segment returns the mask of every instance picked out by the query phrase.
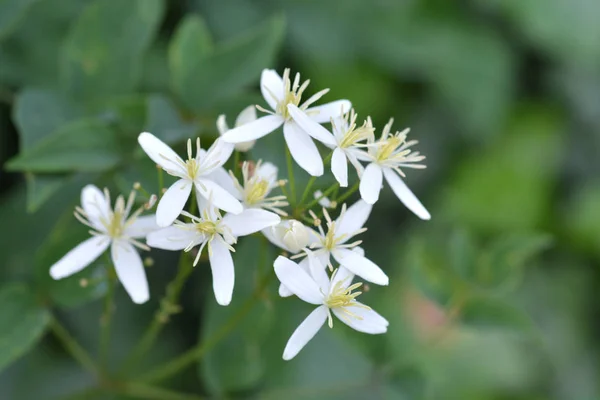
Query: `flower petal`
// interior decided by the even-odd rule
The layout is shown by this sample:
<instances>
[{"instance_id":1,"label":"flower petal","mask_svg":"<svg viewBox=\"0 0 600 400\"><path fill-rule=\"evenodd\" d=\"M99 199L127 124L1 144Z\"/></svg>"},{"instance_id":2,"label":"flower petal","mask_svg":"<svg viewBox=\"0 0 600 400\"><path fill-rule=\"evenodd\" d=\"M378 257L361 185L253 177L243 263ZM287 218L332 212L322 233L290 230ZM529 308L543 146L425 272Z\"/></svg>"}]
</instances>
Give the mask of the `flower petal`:
<instances>
[{"instance_id":1,"label":"flower petal","mask_svg":"<svg viewBox=\"0 0 600 400\"><path fill-rule=\"evenodd\" d=\"M362 200L359 200L351 206L347 208L345 212L337 220L335 226L335 235L338 236L345 235L345 236L341 243L345 243L356 234L356 232L362 228L368 219L373 206Z\"/></svg>"},{"instance_id":2,"label":"flower petal","mask_svg":"<svg viewBox=\"0 0 600 400\"><path fill-rule=\"evenodd\" d=\"M101 221L108 221L110 213L111 207L102 191L97 187L93 185L87 185L82 189L81 196L81 202L83 210L84 210L89 221L95 228L103 232L106 230Z\"/></svg>"},{"instance_id":3,"label":"flower petal","mask_svg":"<svg viewBox=\"0 0 600 400\"><path fill-rule=\"evenodd\" d=\"M317 284L312 278L304 269L294 262L282 256L278 256L274 263L275 272L279 280L283 284L294 294L306 302L317 305L323 303L323 294L321 293Z\"/></svg>"},{"instance_id":4,"label":"flower petal","mask_svg":"<svg viewBox=\"0 0 600 400\"><path fill-rule=\"evenodd\" d=\"M224 141L220 138L217 139L206 152L207 153L201 152L196 156L200 163L199 169L204 176L209 174L216 169L224 165L230 157L234 149L234 145Z\"/></svg>"},{"instance_id":5,"label":"flower petal","mask_svg":"<svg viewBox=\"0 0 600 400\"><path fill-rule=\"evenodd\" d=\"M287 121L284 125L283 129L284 133L284 137L288 148L293 158L299 166L313 176L321 176L323 173L323 162L316 146L309 135L305 132L294 121Z\"/></svg>"},{"instance_id":6,"label":"flower petal","mask_svg":"<svg viewBox=\"0 0 600 400\"><path fill-rule=\"evenodd\" d=\"M231 301L235 281L234 264L229 248L220 240L216 239L210 242L209 258L213 277L213 289L217 303L224 306L228 305Z\"/></svg>"},{"instance_id":7,"label":"flower petal","mask_svg":"<svg viewBox=\"0 0 600 400\"><path fill-rule=\"evenodd\" d=\"M276 110L278 102L282 100L284 95L284 84L283 80L275 70L269 69L263 69L261 76L261 92L265 100L273 110Z\"/></svg>"},{"instance_id":8,"label":"flower petal","mask_svg":"<svg viewBox=\"0 0 600 400\"><path fill-rule=\"evenodd\" d=\"M222 135L226 133L229 129L229 128L226 121L226 115L222 114L218 116L216 123L217 129L220 135Z\"/></svg>"},{"instance_id":9,"label":"flower petal","mask_svg":"<svg viewBox=\"0 0 600 400\"><path fill-rule=\"evenodd\" d=\"M185 224L185 228L178 225L171 226L154 231L148 234L146 240L148 246L159 249L168 250L182 250L194 243L193 246L200 243L205 240L205 236L196 230L193 224Z\"/></svg>"},{"instance_id":10,"label":"flower petal","mask_svg":"<svg viewBox=\"0 0 600 400\"><path fill-rule=\"evenodd\" d=\"M328 315L327 307L323 305L313 310L295 330L288 341L284 350L283 357L284 360L289 360L295 357L299 352L315 335L320 329L327 319Z\"/></svg>"},{"instance_id":11,"label":"flower petal","mask_svg":"<svg viewBox=\"0 0 600 400\"><path fill-rule=\"evenodd\" d=\"M312 277L319 286L321 293L325 294L329 292L330 284L330 280L325 270L326 268L326 264L324 265L317 255L311 252L309 252L307 257L304 261L308 263L309 272Z\"/></svg>"},{"instance_id":12,"label":"flower petal","mask_svg":"<svg viewBox=\"0 0 600 400\"><path fill-rule=\"evenodd\" d=\"M211 180L216 183L239 200L241 200L242 196L240 192L236 187L233 179L229 173L223 168L217 168L208 175L205 176L205 178Z\"/></svg>"},{"instance_id":13,"label":"flower petal","mask_svg":"<svg viewBox=\"0 0 600 400\"><path fill-rule=\"evenodd\" d=\"M136 238L142 238L146 236L151 232L160 229L156 222L156 215L147 215L138 217L129 225L125 229L124 234L129 237Z\"/></svg>"},{"instance_id":14,"label":"flower petal","mask_svg":"<svg viewBox=\"0 0 600 400\"><path fill-rule=\"evenodd\" d=\"M286 286L281 283L280 284L278 291L280 297L289 297L293 295L293 294Z\"/></svg>"},{"instance_id":15,"label":"flower petal","mask_svg":"<svg viewBox=\"0 0 600 400\"><path fill-rule=\"evenodd\" d=\"M333 308L332 311L343 323L360 332L372 334L378 334L385 333L389 324L387 320L370 308L365 308L362 303L357 302L358 306L354 306L344 307L347 311L359 317L359 319L348 315L338 308Z\"/></svg>"},{"instance_id":16,"label":"flower petal","mask_svg":"<svg viewBox=\"0 0 600 400\"><path fill-rule=\"evenodd\" d=\"M331 147L336 146L336 141L333 134L312 119L303 111L293 104L288 104L287 108L294 121L307 133L312 137Z\"/></svg>"},{"instance_id":17,"label":"flower petal","mask_svg":"<svg viewBox=\"0 0 600 400\"><path fill-rule=\"evenodd\" d=\"M169 187L169 188L162 196L157 207L156 217L158 226L163 227L170 226L179 215L183 209L190 195L192 187L192 182L184 179L180 179Z\"/></svg>"},{"instance_id":18,"label":"flower petal","mask_svg":"<svg viewBox=\"0 0 600 400\"><path fill-rule=\"evenodd\" d=\"M138 137L138 142L142 148L146 153L154 162L162 167L169 174L182 177L187 175L187 172L183 166L184 162L170 147L155 136L147 132L142 132Z\"/></svg>"},{"instance_id":19,"label":"flower petal","mask_svg":"<svg viewBox=\"0 0 600 400\"><path fill-rule=\"evenodd\" d=\"M241 126L256 120L257 118L256 108L254 105L250 105L242 110L238 116L237 116L235 124L236 127Z\"/></svg>"},{"instance_id":20,"label":"flower petal","mask_svg":"<svg viewBox=\"0 0 600 400\"><path fill-rule=\"evenodd\" d=\"M269 188L274 188L277 184L278 168L273 164L269 162L261 163L260 168L256 169L255 174L262 179L267 181L269 184Z\"/></svg>"},{"instance_id":21,"label":"flower petal","mask_svg":"<svg viewBox=\"0 0 600 400\"><path fill-rule=\"evenodd\" d=\"M231 229L231 233L236 237L249 235L271 226L276 225L281 222L281 218L275 213L260 209L254 208L244 209L242 213L236 215L234 214L227 214L223 219L223 223Z\"/></svg>"},{"instance_id":22,"label":"flower petal","mask_svg":"<svg viewBox=\"0 0 600 400\"><path fill-rule=\"evenodd\" d=\"M398 175L392 170L388 168L384 168L383 170L386 180L396 195L402 202L405 206L420 218L424 220L431 220L431 215Z\"/></svg>"},{"instance_id":23,"label":"flower petal","mask_svg":"<svg viewBox=\"0 0 600 400\"><path fill-rule=\"evenodd\" d=\"M212 205L227 212L238 214L243 211L243 206L234 196L216 183L208 179L198 179L195 186L199 194L203 197L211 201Z\"/></svg>"},{"instance_id":24,"label":"flower petal","mask_svg":"<svg viewBox=\"0 0 600 400\"><path fill-rule=\"evenodd\" d=\"M329 123L331 119L339 116L349 112L352 107L351 102L347 100L338 100L318 106L312 107L307 110L307 114L311 115L311 119L312 119L318 123Z\"/></svg>"},{"instance_id":25,"label":"flower petal","mask_svg":"<svg viewBox=\"0 0 600 400\"><path fill-rule=\"evenodd\" d=\"M338 282L341 282L341 287L346 288L350 285L354 277L354 275L351 271L344 267L340 266L332 277L331 281L330 288L334 288Z\"/></svg>"},{"instance_id":26,"label":"flower petal","mask_svg":"<svg viewBox=\"0 0 600 400\"><path fill-rule=\"evenodd\" d=\"M114 241L111 247L111 254L116 273L119 280L131 298L134 303L139 304L145 303L149 298L149 289L144 267L140 256L134 247L129 243L122 240Z\"/></svg>"},{"instance_id":27,"label":"flower petal","mask_svg":"<svg viewBox=\"0 0 600 400\"><path fill-rule=\"evenodd\" d=\"M247 124L234 128L225 133L221 138L228 143L240 143L255 140L264 136L270 133L281 126L284 122L283 118L278 115L267 115Z\"/></svg>"},{"instance_id":28,"label":"flower petal","mask_svg":"<svg viewBox=\"0 0 600 400\"><path fill-rule=\"evenodd\" d=\"M355 274L370 282L380 285L389 285L389 279L385 273L374 263L365 257L357 253L344 248L336 248L332 254L338 263Z\"/></svg>"},{"instance_id":29,"label":"flower petal","mask_svg":"<svg viewBox=\"0 0 600 400\"><path fill-rule=\"evenodd\" d=\"M78 245L66 254L50 268L50 274L53 279L57 280L67 277L80 271L99 257L108 247L110 243L110 239L106 236L93 236Z\"/></svg>"},{"instance_id":30,"label":"flower petal","mask_svg":"<svg viewBox=\"0 0 600 400\"><path fill-rule=\"evenodd\" d=\"M381 190L383 177L382 173L382 169L376 163L370 163L366 168L361 178L360 183L359 189L361 196L363 200L370 204L376 203L379 198L379 194Z\"/></svg>"},{"instance_id":31,"label":"flower petal","mask_svg":"<svg viewBox=\"0 0 600 400\"><path fill-rule=\"evenodd\" d=\"M336 179L339 183L341 187L348 187L348 168L346 156L343 150L338 147L336 147L333 152L331 163L331 169Z\"/></svg>"}]
</instances>

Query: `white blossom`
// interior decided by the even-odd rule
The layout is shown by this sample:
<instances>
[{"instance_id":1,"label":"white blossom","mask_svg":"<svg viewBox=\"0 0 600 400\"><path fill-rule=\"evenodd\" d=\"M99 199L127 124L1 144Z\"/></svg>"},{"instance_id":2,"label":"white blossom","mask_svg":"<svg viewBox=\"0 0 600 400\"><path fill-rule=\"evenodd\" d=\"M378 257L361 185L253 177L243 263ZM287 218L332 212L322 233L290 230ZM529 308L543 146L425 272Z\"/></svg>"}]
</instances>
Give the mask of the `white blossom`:
<instances>
[{"instance_id":1,"label":"white blossom","mask_svg":"<svg viewBox=\"0 0 600 400\"><path fill-rule=\"evenodd\" d=\"M116 199L114 209L111 208L109 191L105 189L103 194L95 185L88 185L83 188L81 195L81 207L76 208L75 215L79 221L91 228L92 237L81 243L65 255L50 268L50 275L55 279L62 279L78 272L93 262L107 249L111 247L111 258L118 278L133 301L139 304L146 302L149 298L149 289L142 260L135 247L145 250L150 250L147 246L136 239L143 238L149 233L158 228L155 215L139 216L145 207L139 208L130 215L135 199L135 192L131 193L126 203L122 195Z\"/></svg>"},{"instance_id":2,"label":"white blossom","mask_svg":"<svg viewBox=\"0 0 600 400\"><path fill-rule=\"evenodd\" d=\"M261 76L261 93L273 111L259 107L260 110L269 114L252 122L228 131L222 136L223 140L232 143L240 143L258 139L272 132L283 125L283 133L288 148L293 158L299 166L313 176L321 176L323 172L323 163L318 150L311 137L321 140L319 137L320 133L312 130L305 130L299 126L294 116L290 114L290 107L294 107L298 110L296 114L310 117L318 123L325 123L351 108L350 102L346 100L341 100L314 107L308 108L330 90L329 89L321 90L301 104L302 95L309 84L308 80L300 84L300 75L296 74L294 81L290 82L290 69L285 69L282 79L274 70L264 69Z\"/></svg>"},{"instance_id":3,"label":"white blossom","mask_svg":"<svg viewBox=\"0 0 600 400\"><path fill-rule=\"evenodd\" d=\"M249 106L242 110L236 119L234 127L239 127L251 122L255 121L257 119L255 106ZM256 140L250 140L252 141L236 143L234 147L236 151L242 152L246 152L253 148L255 144ZM220 115L217 120L217 128L221 136L230 130L227 124L225 115Z\"/></svg>"},{"instance_id":4,"label":"white blossom","mask_svg":"<svg viewBox=\"0 0 600 400\"><path fill-rule=\"evenodd\" d=\"M221 166L228 160L233 151L233 145L217 139L207 151L203 151L200 146L200 138L196 139L196 158L192 154L192 143L190 138L187 143L188 159L184 161L170 147L150 133L144 132L138 136L138 142L149 157L169 174L180 178L164 194L158 204L156 216L158 225L162 227L170 226L183 209L193 186L200 197L208 198L210 196L214 205L222 210L233 213L241 213L243 208L240 202L226 190L213 181L214 174L222 170Z\"/></svg>"},{"instance_id":5,"label":"white blossom","mask_svg":"<svg viewBox=\"0 0 600 400\"><path fill-rule=\"evenodd\" d=\"M334 327L332 313L345 324L358 331L371 334L381 334L387 332L388 321L369 307L355 300L362 292L354 292L361 287L362 283L351 284L354 275L345 268L336 269L330 278L323 267L315 257L309 255L309 268L308 272L297 264L283 256L279 256L274 263L275 272L281 283L287 287L298 297L304 301L317 306L294 331L287 343L283 353L283 359L289 360L296 356L299 352L315 335L327 320L330 328Z\"/></svg>"}]
</instances>

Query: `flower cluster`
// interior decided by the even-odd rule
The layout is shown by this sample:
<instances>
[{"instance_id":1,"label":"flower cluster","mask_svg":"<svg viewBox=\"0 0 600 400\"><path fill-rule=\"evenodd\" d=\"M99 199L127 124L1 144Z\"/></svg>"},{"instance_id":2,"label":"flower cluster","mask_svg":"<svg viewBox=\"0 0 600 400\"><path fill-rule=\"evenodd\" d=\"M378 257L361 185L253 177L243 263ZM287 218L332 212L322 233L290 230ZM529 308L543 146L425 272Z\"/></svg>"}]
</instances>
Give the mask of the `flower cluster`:
<instances>
[{"instance_id":1,"label":"flower cluster","mask_svg":"<svg viewBox=\"0 0 600 400\"><path fill-rule=\"evenodd\" d=\"M407 140L408 129L392 134L392 121L385 125L378 138L370 117L360 124L349 100L340 100L317 106L313 106L329 89L323 90L303 101L302 97L310 81L301 82L299 73L292 79L287 68L282 77L272 70L263 70L260 89L271 111L259 106L245 108L237 118L233 129L229 128L223 115L216 120L219 136L206 151L199 139L187 141L187 159L181 158L174 150L151 133L144 132L139 135L138 142L149 158L163 170L178 179L159 197L155 215L139 215L154 206L155 195L134 212L135 190L126 200L120 195L112 209L108 190L89 185L84 188L75 216L91 229L92 237L77 246L51 267L50 274L55 280L67 277L83 269L110 247L112 261L118 278L135 303L143 303L149 299L149 290L142 261L136 249L147 250L151 248L195 253L191 262L196 267L206 247L212 273L214 294L218 304L226 306L231 303L235 282L233 254L239 237L260 233L285 253L274 260L274 271L280 282L279 293L281 297L295 296L318 307L298 326L289 340L283 355L286 360L294 357L326 321L333 328L333 316L358 331L373 334L386 333L388 322L369 307L357 300L362 282L352 283L355 277L377 285L389 285L388 277L380 267L366 257L358 239L379 196L384 178L397 197L421 219L430 219L430 214L402 180L405 168L423 168L424 157L411 149L417 142ZM289 156L312 177L323 176L325 163L329 162L337 184L325 193L317 191L311 203L296 202L289 213L288 181L278 179L278 168L269 162L247 160L227 172L224 167L234 151L246 152L252 149L258 139L282 127ZM356 170L359 181L354 187L362 198L350 206L343 203L335 220L330 214L353 190L337 198L338 189L349 187L348 163ZM314 139L332 151L324 163ZM268 114L257 119L256 109ZM322 210L312 210L312 205L322 205ZM309 221L316 230L300 222ZM330 124L330 131L322 124Z\"/></svg>"}]
</instances>

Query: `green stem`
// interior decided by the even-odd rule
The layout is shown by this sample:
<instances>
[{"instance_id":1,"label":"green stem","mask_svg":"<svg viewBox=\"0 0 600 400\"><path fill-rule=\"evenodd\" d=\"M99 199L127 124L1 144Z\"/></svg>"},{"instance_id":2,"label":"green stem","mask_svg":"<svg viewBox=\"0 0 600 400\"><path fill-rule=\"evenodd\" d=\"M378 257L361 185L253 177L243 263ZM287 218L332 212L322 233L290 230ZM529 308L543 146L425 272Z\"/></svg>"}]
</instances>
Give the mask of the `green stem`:
<instances>
[{"instance_id":1,"label":"green stem","mask_svg":"<svg viewBox=\"0 0 600 400\"><path fill-rule=\"evenodd\" d=\"M107 272L108 276L107 282L108 288L104 302L104 308L101 320L100 345L99 348L99 361L100 365L103 370L107 369L109 354L109 349L112 317L114 306L114 297L115 277L113 274L113 270L112 263L109 257L107 267Z\"/></svg>"},{"instance_id":2,"label":"green stem","mask_svg":"<svg viewBox=\"0 0 600 400\"><path fill-rule=\"evenodd\" d=\"M360 181L358 182L357 182L345 193L337 199L336 200L337 203L340 204L344 202L348 197L358 190L360 185Z\"/></svg>"},{"instance_id":3,"label":"green stem","mask_svg":"<svg viewBox=\"0 0 600 400\"><path fill-rule=\"evenodd\" d=\"M158 170L157 174L158 178L158 196L159 200L161 198L163 194L164 182L164 174L163 169L159 166L157 164L157 170Z\"/></svg>"},{"instance_id":4,"label":"green stem","mask_svg":"<svg viewBox=\"0 0 600 400\"><path fill-rule=\"evenodd\" d=\"M202 342L174 359L142 376L140 382L155 382L163 380L176 374L198 360L202 358L204 354L228 335L237 325L251 310L255 304L260 298L261 294L274 275L270 272L262 279L252 295L233 316L212 335Z\"/></svg>"},{"instance_id":5,"label":"green stem","mask_svg":"<svg viewBox=\"0 0 600 400\"><path fill-rule=\"evenodd\" d=\"M300 201L298 205L297 204L297 208L301 208L309 194L312 187L317 178L316 176L312 176L309 181L303 193ZM333 154L333 152L332 152L325 158L324 162L324 166L328 166L327 165L331 159Z\"/></svg>"},{"instance_id":6,"label":"green stem","mask_svg":"<svg viewBox=\"0 0 600 400\"><path fill-rule=\"evenodd\" d=\"M288 178L290 185L290 189L291 195L289 198L290 206L295 209L296 199L296 192L294 175L293 170L293 166L291 154L288 148L286 146L286 159L288 174Z\"/></svg>"},{"instance_id":7,"label":"green stem","mask_svg":"<svg viewBox=\"0 0 600 400\"><path fill-rule=\"evenodd\" d=\"M322 193L322 195L315 199L305 207L303 207L303 210L307 210L318 204L319 201L325 197L326 197L331 193L339 186L336 182L335 184Z\"/></svg>"},{"instance_id":8,"label":"green stem","mask_svg":"<svg viewBox=\"0 0 600 400\"><path fill-rule=\"evenodd\" d=\"M82 346L74 339L63 325L54 317L50 320L50 329L57 338L63 345L64 347L79 364L86 370L95 376L100 376L98 368L96 364L92 358Z\"/></svg>"}]
</instances>

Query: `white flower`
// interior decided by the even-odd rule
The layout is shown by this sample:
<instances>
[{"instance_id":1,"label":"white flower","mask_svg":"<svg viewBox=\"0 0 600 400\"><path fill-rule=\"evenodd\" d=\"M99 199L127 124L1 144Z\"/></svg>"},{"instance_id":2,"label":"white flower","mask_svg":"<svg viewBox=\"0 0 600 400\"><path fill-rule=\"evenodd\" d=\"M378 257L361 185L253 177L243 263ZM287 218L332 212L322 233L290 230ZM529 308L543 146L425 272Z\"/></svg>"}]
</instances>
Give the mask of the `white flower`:
<instances>
[{"instance_id":1,"label":"white flower","mask_svg":"<svg viewBox=\"0 0 600 400\"><path fill-rule=\"evenodd\" d=\"M238 127L254 121L257 119L255 106L249 106L241 111L236 120L234 127ZM220 115L217 120L217 128L221 136L225 134L229 129L227 124L225 115ZM256 141L254 140L250 140L252 141L236 143L234 149L240 152L246 152L253 148Z\"/></svg>"},{"instance_id":2,"label":"white flower","mask_svg":"<svg viewBox=\"0 0 600 400\"><path fill-rule=\"evenodd\" d=\"M306 302L318 306L295 330L288 341L284 350L283 359L290 360L311 340L328 319L329 328L333 327L332 313L345 324L358 331L371 334L381 334L386 332L389 324L387 320L367 306L355 300L362 292L352 292L359 289L362 283L350 284L354 275L346 269L342 268L335 270L330 279L323 267L314 257L310 256L310 273L292 261L280 255L274 263L275 272L279 280L298 297Z\"/></svg>"},{"instance_id":3,"label":"white flower","mask_svg":"<svg viewBox=\"0 0 600 400\"><path fill-rule=\"evenodd\" d=\"M164 194L158 204L156 216L158 225L162 227L169 226L182 211L193 187L201 197L207 198L211 197L213 205L225 211L237 214L242 212L243 208L239 201L223 188L212 180L212 176L219 171L221 166L227 161L233 151L233 145L217 139L206 153L200 147L200 138L196 142L196 158L192 157L192 144L191 139L187 141L188 158L185 162L167 145L150 133L144 132L138 136L138 142L149 157L169 174L180 178Z\"/></svg>"},{"instance_id":4,"label":"white flower","mask_svg":"<svg viewBox=\"0 0 600 400\"><path fill-rule=\"evenodd\" d=\"M371 204L377 202L382 185L383 175L398 198L414 213L423 220L429 220L431 217L429 213L400 177L405 177L401 167L421 169L426 166L419 163L426 158L417 152L411 152L410 147L416 145L417 141L406 141L409 128L391 135L390 131L393 120L392 118L384 128L380 140L369 140L368 153L358 157L363 161L370 162L362 174L359 188L362 199Z\"/></svg>"},{"instance_id":5,"label":"white flower","mask_svg":"<svg viewBox=\"0 0 600 400\"><path fill-rule=\"evenodd\" d=\"M365 121L362 126L357 127L356 123L357 115L353 110L349 113L331 120L333 134L300 111L296 106L290 104L289 109L290 113L295 120L304 130L319 133L314 137L322 142L333 151L331 162L331 169L336 179L342 187L348 187L348 160L355 168L360 177L364 169L358 160L363 152L358 147L365 147L364 141L374 141L374 130L370 117Z\"/></svg>"},{"instance_id":6,"label":"white flower","mask_svg":"<svg viewBox=\"0 0 600 400\"><path fill-rule=\"evenodd\" d=\"M292 219L293 220L285 220L274 226L263 230L263 233L271 243L291 253L296 254L306 247L311 243L311 230L309 229L300 222Z\"/></svg>"},{"instance_id":7,"label":"white flower","mask_svg":"<svg viewBox=\"0 0 600 400\"><path fill-rule=\"evenodd\" d=\"M314 252L314 256L324 265L329 265L332 270L330 259L331 256L342 266L366 280L379 285L388 285L389 280L386 274L374 263L368 259L359 251L351 251L363 242L362 241L348 242L355 236L367 230L363 227L369 216L372 206L361 200L347 209L345 203L342 207L341 213L337 220L333 221L326 209L322 209L327 223L327 234L320 225L319 232L312 231L317 240L313 241L309 247ZM313 212L313 218L317 219ZM298 254L295 258L302 255Z\"/></svg>"},{"instance_id":8,"label":"white flower","mask_svg":"<svg viewBox=\"0 0 600 400\"><path fill-rule=\"evenodd\" d=\"M300 105L302 94L309 84L308 80L300 85L300 75L296 74L293 85L289 79L290 69L285 69L282 79L274 70L264 69L261 76L261 91L265 100L273 111L261 110L270 114L245 125L232 129L223 135L223 140L232 143L237 143L255 140L272 132L283 125L283 133L288 148L296 163L310 174L314 176L321 176L323 172L323 163L318 150L310 135L320 140L318 132L304 130L296 123L295 118L289 112L289 105L297 107L299 114L308 115L318 123L324 123L350 109L350 102L346 100L340 100L315 107L307 108L321 98L329 89L323 90L315 94Z\"/></svg>"},{"instance_id":9,"label":"white flower","mask_svg":"<svg viewBox=\"0 0 600 400\"><path fill-rule=\"evenodd\" d=\"M155 215L143 216L138 215L145 209L142 207L129 216L135 199L135 192L131 193L126 204L122 195L117 198L114 209L111 209L109 192L106 188L103 194L95 185L88 185L83 188L81 195L81 208L77 208L75 214L78 220L92 229L91 233L93 237L81 243L64 256L50 268L50 275L57 280L67 277L80 271L94 261L110 246L111 250L111 256L118 278L133 301L139 304L146 302L149 298L149 289L142 260L135 247L145 250L150 250L147 246L136 240L144 237L150 232L158 228Z\"/></svg>"},{"instance_id":10,"label":"white flower","mask_svg":"<svg viewBox=\"0 0 600 400\"><path fill-rule=\"evenodd\" d=\"M200 207L200 218L183 211L181 214L191 219L191 223L186 223L176 220L174 225L151 233L147 238L147 244L154 248L169 250L181 250L188 251L197 246L201 246L193 263L194 267L199 261L203 248L207 245L210 264L213 277L213 288L216 300L221 305L228 305L231 301L234 285L234 266L231 253L236 250L231 246L237 242L237 237L249 235L267 227L275 225L280 222L280 217L273 213L259 209L246 209L240 214L226 214L223 218L217 208L211 206L209 201L209 205L205 208Z\"/></svg>"},{"instance_id":11,"label":"white flower","mask_svg":"<svg viewBox=\"0 0 600 400\"><path fill-rule=\"evenodd\" d=\"M324 196L324 193L320 190L318 190L314 192L313 197L316 201L318 198L318 203L321 207L328 208L336 208L338 202L332 201L326 196Z\"/></svg>"}]
</instances>

